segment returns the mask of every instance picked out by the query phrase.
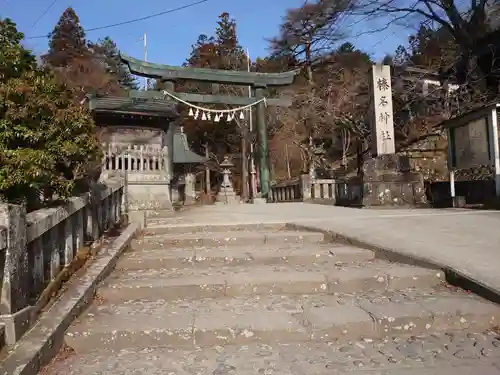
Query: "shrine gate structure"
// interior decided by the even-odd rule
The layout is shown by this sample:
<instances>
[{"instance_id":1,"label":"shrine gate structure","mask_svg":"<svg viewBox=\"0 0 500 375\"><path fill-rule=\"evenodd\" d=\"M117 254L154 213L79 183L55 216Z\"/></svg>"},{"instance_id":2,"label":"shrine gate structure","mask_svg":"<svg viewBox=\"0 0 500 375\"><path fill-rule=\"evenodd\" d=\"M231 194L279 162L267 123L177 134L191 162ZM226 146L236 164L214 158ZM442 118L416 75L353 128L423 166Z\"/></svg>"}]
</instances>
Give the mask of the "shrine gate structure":
<instances>
[{"instance_id":1,"label":"shrine gate structure","mask_svg":"<svg viewBox=\"0 0 500 375\"><path fill-rule=\"evenodd\" d=\"M260 176L261 198L269 198L270 183L268 133L265 109L266 105L290 106L292 101L280 98L266 98L265 89L272 87L281 87L291 85L299 71L297 70L280 73L262 73L242 71L235 71L199 68L190 68L151 63L133 58L122 53L121 59L129 68L131 73L139 76L154 79L162 83L165 88L164 99L174 99L182 103L190 105L190 103L221 104L228 106L241 106L240 109L256 105L256 126L257 130ZM212 94L180 93L176 91L176 84L181 81L193 81L212 84L212 92L216 91L219 84L246 86L251 87L252 97L227 96ZM141 93L157 99L160 93L156 91L148 91ZM206 109L207 112L232 112L230 108L221 111Z\"/></svg>"}]
</instances>

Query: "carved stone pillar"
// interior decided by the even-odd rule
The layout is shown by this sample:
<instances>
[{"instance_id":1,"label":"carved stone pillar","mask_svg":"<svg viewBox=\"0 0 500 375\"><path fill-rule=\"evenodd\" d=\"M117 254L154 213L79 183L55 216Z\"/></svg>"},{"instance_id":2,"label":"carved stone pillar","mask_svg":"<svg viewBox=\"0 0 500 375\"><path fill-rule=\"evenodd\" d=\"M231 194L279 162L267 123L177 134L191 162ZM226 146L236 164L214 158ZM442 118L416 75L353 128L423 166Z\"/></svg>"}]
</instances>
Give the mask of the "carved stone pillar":
<instances>
[{"instance_id":1,"label":"carved stone pillar","mask_svg":"<svg viewBox=\"0 0 500 375\"><path fill-rule=\"evenodd\" d=\"M184 205L194 204L196 199L196 194L195 185L196 181L195 176L193 173L186 173L185 176L185 200Z\"/></svg>"},{"instance_id":2,"label":"carved stone pillar","mask_svg":"<svg viewBox=\"0 0 500 375\"><path fill-rule=\"evenodd\" d=\"M29 290L33 286L29 285L30 277L28 267L26 209L24 206L0 203L0 234L1 240L0 257L3 261L3 279L0 303L0 320L5 326L6 338L7 344L12 345L26 332L30 325L30 321Z\"/></svg>"},{"instance_id":3,"label":"carved stone pillar","mask_svg":"<svg viewBox=\"0 0 500 375\"><path fill-rule=\"evenodd\" d=\"M302 174L300 177L300 184L302 197L303 201L306 201L312 199L312 193L311 188L312 190L311 178L310 174Z\"/></svg>"}]
</instances>

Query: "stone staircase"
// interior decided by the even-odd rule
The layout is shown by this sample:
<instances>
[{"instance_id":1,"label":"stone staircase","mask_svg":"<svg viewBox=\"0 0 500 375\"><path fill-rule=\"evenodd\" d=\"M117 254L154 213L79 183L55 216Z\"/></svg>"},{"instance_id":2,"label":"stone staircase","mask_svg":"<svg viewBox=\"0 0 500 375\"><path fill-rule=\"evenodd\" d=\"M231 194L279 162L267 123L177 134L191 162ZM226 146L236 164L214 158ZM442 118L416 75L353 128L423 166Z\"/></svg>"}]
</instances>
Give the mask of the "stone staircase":
<instances>
[{"instance_id":1,"label":"stone staircase","mask_svg":"<svg viewBox=\"0 0 500 375\"><path fill-rule=\"evenodd\" d=\"M60 358L44 370L44 374L162 374L173 375L202 374L268 374L317 375L336 374L403 375L468 374L479 371L485 375L500 373L500 339L492 328L500 321L500 308L476 296L445 284L443 272L378 260L373 252L345 245L326 243L321 233L289 231L280 225L212 226L170 226L167 219L149 229L120 260L114 273L102 284L93 304L66 333L65 341L73 354Z\"/></svg>"}]
</instances>

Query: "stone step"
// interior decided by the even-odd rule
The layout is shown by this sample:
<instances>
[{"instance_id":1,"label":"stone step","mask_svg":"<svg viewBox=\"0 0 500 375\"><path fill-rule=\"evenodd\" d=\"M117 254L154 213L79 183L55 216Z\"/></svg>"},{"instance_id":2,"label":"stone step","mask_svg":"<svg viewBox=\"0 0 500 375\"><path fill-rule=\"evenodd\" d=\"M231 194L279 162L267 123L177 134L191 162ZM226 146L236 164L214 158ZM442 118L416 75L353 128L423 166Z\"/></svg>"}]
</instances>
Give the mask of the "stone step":
<instances>
[{"instance_id":1,"label":"stone step","mask_svg":"<svg viewBox=\"0 0 500 375\"><path fill-rule=\"evenodd\" d=\"M488 329L500 319L500 307L467 295L456 296L450 294L436 298L429 297L395 302L385 300L378 303L365 299L351 300L342 304L333 296L295 297L286 296L246 297L169 302L160 300L153 302L134 302L116 305L108 304L93 307L68 330L65 342L78 353L100 349L117 350L136 347L171 347L176 349L233 345L247 345L254 342L265 343L318 341L375 339L397 335L417 335L456 329L468 329L481 330Z\"/></svg>"},{"instance_id":2,"label":"stone step","mask_svg":"<svg viewBox=\"0 0 500 375\"><path fill-rule=\"evenodd\" d=\"M153 300L157 299L174 300L185 298L195 299L211 297L218 298L229 296L280 294L359 293L377 290L399 290L409 288L435 287L443 281L442 272L404 265L376 261L352 264L321 264L268 266L260 265L242 267L234 266L195 268L143 270L125 270L121 273L116 272L108 278L99 292L102 298L113 303L130 300Z\"/></svg>"},{"instance_id":3,"label":"stone step","mask_svg":"<svg viewBox=\"0 0 500 375\"><path fill-rule=\"evenodd\" d=\"M163 375L167 374L186 375L197 374L210 375L253 375L257 374L296 375L307 374L318 375L467 375L478 373L485 375L498 375L499 369L494 363L499 362L500 352L496 335L466 332L454 335L450 341L450 335L434 335L395 341L381 341L377 340L353 342L336 345L318 342L298 343L283 343L272 345L253 343L243 346L208 347L186 350L157 347L153 348L130 348L119 350L100 350L68 356L53 362L46 373L52 375L69 375L68 369L76 369L70 374L111 374L131 374Z\"/></svg>"},{"instance_id":4,"label":"stone step","mask_svg":"<svg viewBox=\"0 0 500 375\"><path fill-rule=\"evenodd\" d=\"M258 247L246 245L242 246L208 247L191 247L185 248L179 247L151 250L135 250L127 253L118 261L117 269L135 270L146 269L162 269L192 267L204 267L234 265L262 265L285 264L295 265L315 263L320 264L328 262L341 263L368 261L373 260L374 252L354 247L332 244L317 244L304 246L299 244L283 245L272 245L266 244Z\"/></svg>"},{"instance_id":5,"label":"stone step","mask_svg":"<svg viewBox=\"0 0 500 375\"><path fill-rule=\"evenodd\" d=\"M189 224L181 225L183 224L171 225L150 225L144 230L148 233L153 235L158 234L189 234L196 233L219 232L231 232L260 231L279 231L285 229L285 224L279 223L263 223L261 224L239 224L235 225L229 224L197 225Z\"/></svg>"},{"instance_id":6,"label":"stone step","mask_svg":"<svg viewBox=\"0 0 500 375\"><path fill-rule=\"evenodd\" d=\"M275 244L317 243L324 240L324 235L320 233L310 232L286 231L239 232L227 232L192 233L174 234L166 234L160 235L156 234L150 235L147 234L138 239L134 240L131 245L133 249L158 249L163 247L178 246L225 246L248 245Z\"/></svg>"}]
</instances>

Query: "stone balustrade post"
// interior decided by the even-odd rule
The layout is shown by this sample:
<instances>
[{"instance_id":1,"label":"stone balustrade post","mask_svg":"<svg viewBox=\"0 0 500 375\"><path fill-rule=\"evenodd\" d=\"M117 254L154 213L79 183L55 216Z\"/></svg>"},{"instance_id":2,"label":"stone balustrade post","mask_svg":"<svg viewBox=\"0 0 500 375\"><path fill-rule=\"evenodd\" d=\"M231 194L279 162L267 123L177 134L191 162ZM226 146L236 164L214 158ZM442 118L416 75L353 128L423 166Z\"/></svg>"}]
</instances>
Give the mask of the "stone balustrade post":
<instances>
[{"instance_id":1,"label":"stone balustrade post","mask_svg":"<svg viewBox=\"0 0 500 375\"><path fill-rule=\"evenodd\" d=\"M311 178L309 174L302 174L300 177L300 184L302 196L302 198L305 202L312 199L312 190L311 192L312 187Z\"/></svg>"},{"instance_id":2,"label":"stone balustrade post","mask_svg":"<svg viewBox=\"0 0 500 375\"><path fill-rule=\"evenodd\" d=\"M194 174L192 173L186 173L185 176L185 200L184 204L191 204L195 203L196 197L195 185L196 179Z\"/></svg>"},{"instance_id":3,"label":"stone balustrade post","mask_svg":"<svg viewBox=\"0 0 500 375\"><path fill-rule=\"evenodd\" d=\"M32 287L35 295L43 289L45 276L44 273L44 248L43 244L42 237L38 237L32 241L30 251L33 255L33 268L32 273L33 283Z\"/></svg>"},{"instance_id":4,"label":"stone balustrade post","mask_svg":"<svg viewBox=\"0 0 500 375\"><path fill-rule=\"evenodd\" d=\"M331 197L330 197L332 200L334 205L335 205L337 201L336 188L336 182L334 179L333 182L331 185Z\"/></svg>"},{"instance_id":5,"label":"stone balustrade post","mask_svg":"<svg viewBox=\"0 0 500 375\"><path fill-rule=\"evenodd\" d=\"M315 181L312 181L312 186L313 194L312 194L314 199L319 199L323 198L321 192L321 185Z\"/></svg>"},{"instance_id":6,"label":"stone balustrade post","mask_svg":"<svg viewBox=\"0 0 500 375\"><path fill-rule=\"evenodd\" d=\"M99 214L99 202L96 195L95 187L91 187L91 191L88 204L86 208L86 218L87 222L86 227L86 240L91 242L99 238L101 222L100 223L101 217Z\"/></svg>"},{"instance_id":7,"label":"stone balustrade post","mask_svg":"<svg viewBox=\"0 0 500 375\"><path fill-rule=\"evenodd\" d=\"M76 222L71 216L65 220L64 227L64 257L63 262L64 266L69 265L72 260L74 256L73 249L73 245L76 241L75 240L75 234L73 229L76 223ZM79 215L76 212L75 216ZM79 230L76 227L74 228Z\"/></svg>"},{"instance_id":8,"label":"stone balustrade post","mask_svg":"<svg viewBox=\"0 0 500 375\"><path fill-rule=\"evenodd\" d=\"M85 222L87 215L87 208L83 208L83 209L73 215L72 219L74 223L75 229L76 229L74 234L75 238L75 251L73 257L75 256L77 251L84 246Z\"/></svg>"},{"instance_id":9,"label":"stone balustrade post","mask_svg":"<svg viewBox=\"0 0 500 375\"><path fill-rule=\"evenodd\" d=\"M104 225L104 214L103 205L102 207L103 202L102 201L100 202L94 198L94 208L96 209L97 213L97 224L98 222L97 229L98 229L97 236L95 239L99 238L103 231Z\"/></svg>"},{"instance_id":10,"label":"stone balustrade post","mask_svg":"<svg viewBox=\"0 0 500 375\"><path fill-rule=\"evenodd\" d=\"M27 236L26 210L25 206L0 203L0 242L1 246L0 251L1 266L3 267L3 278L0 301L0 320L5 326L6 340L9 345L14 344L30 326L30 314L31 306L29 306L30 280L31 279L28 267Z\"/></svg>"},{"instance_id":11,"label":"stone balustrade post","mask_svg":"<svg viewBox=\"0 0 500 375\"><path fill-rule=\"evenodd\" d=\"M102 232L106 231L109 227L110 218L109 217L109 209L110 197L105 197L101 202L102 220Z\"/></svg>"},{"instance_id":12,"label":"stone balustrade post","mask_svg":"<svg viewBox=\"0 0 500 375\"><path fill-rule=\"evenodd\" d=\"M121 204L121 203L118 191L117 191L112 194L111 205L111 213L113 225L113 227L117 225L119 222L119 216L118 212L119 208L118 208Z\"/></svg>"},{"instance_id":13,"label":"stone balustrade post","mask_svg":"<svg viewBox=\"0 0 500 375\"><path fill-rule=\"evenodd\" d=\"M61 268L61 257L62 249L61 251L62 243L61 238L57 230L50 230L48 236L49 244L48 248L50 249L50 270L49 279L52 280L56 277L59 272Z\"/></svg>"}]
</instances>

